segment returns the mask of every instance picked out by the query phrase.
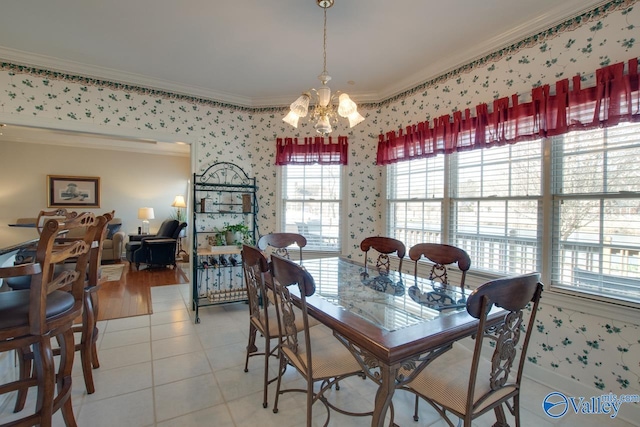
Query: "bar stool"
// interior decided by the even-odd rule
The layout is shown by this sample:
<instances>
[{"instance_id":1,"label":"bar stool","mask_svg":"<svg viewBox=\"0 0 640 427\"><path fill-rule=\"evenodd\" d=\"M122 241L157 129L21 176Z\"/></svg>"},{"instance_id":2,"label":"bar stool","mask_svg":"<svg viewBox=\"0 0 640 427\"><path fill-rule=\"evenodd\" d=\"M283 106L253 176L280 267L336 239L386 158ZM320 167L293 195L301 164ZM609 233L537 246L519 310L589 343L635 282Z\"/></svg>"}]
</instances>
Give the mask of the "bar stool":
<instances>
[{"instance_id":1,"label":"bar stool","mask_svg":"<svg viewBox=\"0 0 640 427\"><path fill-rule=\"evenodd\" d=\"M80 333L80 341L74 344L75 352L79 350L85 385L88 395L95 392L92 369L100 367L97 352L97 344L98 330L96 324L98 306L99 270L101 261L102 245L107 232L107 223L115 216L113 211L96 218L96 224L93 228L94 232L86 268L86 281L83 296L82 322L72 326L72 333ZM18 351L19 371L21 379L27 378L31 375L33 354L29 349L22 349ZM28 390L24 388L18 391L14 412L22 410L25 406ZM68 244L79 239L57 238L56 244ZM74 264L57 265L56 270L60 271L64 269L76 268ZM54 356L60 356L60 348L53 349Z\"/></svg>"},{"instance_id":2,"label":"bar stool","mask_svg":"<svg viewBox=\"0 0 640 427\"><path fill-rule=\"evenodd\" d=\"M37 395L35 412L5 425L33 425L50 426L53 413L60 409L67 426L76 426L71 400L71 376L74 351L74 339L71 327L75 318L81 314L83 303L83 291L89 251L95 230L96 219L93 214L87 213L66 221L50 220L43 226L35 255L35 262L0 269L0 277L31 276L30 289L0 293L0 351L18 350L28 348L32 349L34 369L32 375L0 386L2 394L31 387L37 387ZM86 231L84 239L56 246L55 240L61 232L85 226ZM56 336L60 347L61 360L56 374L51 345L51 336ZM55 265L72 258L77 259L76 269L56 272Z\"/></svg>"}]
</instances>

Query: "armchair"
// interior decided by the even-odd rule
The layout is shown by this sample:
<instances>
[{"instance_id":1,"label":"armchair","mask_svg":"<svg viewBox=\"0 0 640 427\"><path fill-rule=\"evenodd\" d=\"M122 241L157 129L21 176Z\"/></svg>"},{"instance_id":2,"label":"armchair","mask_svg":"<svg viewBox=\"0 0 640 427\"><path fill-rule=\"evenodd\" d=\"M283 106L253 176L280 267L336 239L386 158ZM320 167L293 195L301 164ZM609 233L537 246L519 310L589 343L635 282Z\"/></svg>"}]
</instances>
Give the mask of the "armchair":
<instances>
[{"instance_id":1,"label":"armchair","mask_svg":"<svg viewBox=\"0 0 640 427\"><path fill-rule=\"evenodd\" d=\"M122 253L124 248L124 243L125 235L124 231L120 231L122 224L122 220L119 218L113 218L107 225L107 234L103 242L102 259L101 257L102 262L107 261L120 261L122 257Z\"/></svg>"},{"instance_id":2,"label":"armchair","mask_svg":"<svg viewBox=\"0 0 640 427\"><path fill-rule=\"evenodd\" d=\"M152 235L148 235L130 236L130 240L126 245L126 258L130 263L130 265L135 264L138 270L141 263L151 266L164 266L171 265L176 266L176 250L177 240L181 231L188 225L184 222L180 223L176 220L165 220L156 234Z\"/></svg>"}]
</instances>

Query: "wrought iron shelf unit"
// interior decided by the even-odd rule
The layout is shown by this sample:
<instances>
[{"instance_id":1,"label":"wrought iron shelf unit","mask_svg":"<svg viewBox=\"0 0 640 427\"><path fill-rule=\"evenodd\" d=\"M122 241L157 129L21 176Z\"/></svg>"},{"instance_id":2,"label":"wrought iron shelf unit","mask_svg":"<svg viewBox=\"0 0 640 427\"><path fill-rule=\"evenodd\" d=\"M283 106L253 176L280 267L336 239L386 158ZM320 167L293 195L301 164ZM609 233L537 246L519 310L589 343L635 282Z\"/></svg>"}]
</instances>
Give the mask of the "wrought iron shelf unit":
<instances>
[{"instance_id":1,"label":"wrought iron shelf unit","mask_svg":"<svg viewBox=\"0 0 640 427\"><path fill-rule=\"evenodd\" d=\"M192 187L193 215L192 239L194 259L192 265L192 307L195 312L195 322L200 323L199 308L205 306L244 301L248 300L243 279L241 252L242 241L255 242L257 230L256 220L257 206L255 178L248 176L244 170L237 165L227 162L219 162L211 165L201 174L194 174ZM226 239L225 228L242 228L245 233Z\"/></svg>"}]
</instances>

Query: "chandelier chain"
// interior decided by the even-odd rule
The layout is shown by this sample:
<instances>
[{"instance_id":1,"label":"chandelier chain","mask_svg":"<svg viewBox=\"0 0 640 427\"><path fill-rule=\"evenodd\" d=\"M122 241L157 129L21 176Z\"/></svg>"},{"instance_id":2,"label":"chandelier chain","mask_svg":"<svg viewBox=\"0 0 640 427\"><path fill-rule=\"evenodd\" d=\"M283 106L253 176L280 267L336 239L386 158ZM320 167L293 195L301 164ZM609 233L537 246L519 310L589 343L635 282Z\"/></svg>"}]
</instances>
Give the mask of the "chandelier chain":
<instances>
[{"instance_id":1,"label":"chandelier chain","mask_svg":"<svg viewBox=\"0 0 640 427\"><path fill-rule=\"evenodd\" d=\"M323 73L327 75L326 58L326 54L327 32L327 7L324 7L324 26L323 47Z\"/></svg>"}]
</instances>

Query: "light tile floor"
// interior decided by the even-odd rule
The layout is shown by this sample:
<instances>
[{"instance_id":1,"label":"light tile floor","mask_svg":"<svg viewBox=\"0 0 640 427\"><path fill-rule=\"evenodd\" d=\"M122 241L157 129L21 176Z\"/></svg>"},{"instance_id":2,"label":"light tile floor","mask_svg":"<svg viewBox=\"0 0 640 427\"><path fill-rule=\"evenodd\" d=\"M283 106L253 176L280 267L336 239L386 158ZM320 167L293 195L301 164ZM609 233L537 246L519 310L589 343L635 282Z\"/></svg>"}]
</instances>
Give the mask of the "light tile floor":
<instances>
[{"instance_id":1,"label":"light tile floor","mask_svg":"<svg viewBox=\"0 0 640 427\"><path fill-rule=\"evenodd\" d=\"M262 407L262 361L260 357L252 358L248 374L243 369L248 330L248 306L244 304L206 307L200 309L201 324L194 324L189 302L189 284L152 287L153 315L100 322L99 356L101 367L93 372L97 391L91 395L86 394L80 368L74 367L73 404L78 425L82 427L206 426L227 427L272 427L305 426L305 402L303 393L290 393L282 396L278 415ZM557 421L545 416L541 408L542 399L552 390L531 380L525 380L522 399L522 426L579 425L583 427L607 425L619 427L631 425L620 419L611 420L606 416L566 415ZM342 406L358 410L371 409L375 388L372 381L355 378L341 383L341 391L331 391L331 397ZM413 422L413 395L399 391L394 397L395 421L399 426L446 426L423 401L419 421ZM369 426L371 417L348 417L332 412L330 426ZM314 425L322 426L326 415L322 405L317 403L314 407ZM474 426L491 426L495 420L492 412L474 421ZM0 423L8 422L12 417L10 399L0 413ZM290 368L285 376L288 383L303 382ZM56 413L54 425L64 426L60 415ZM270 388L269 402L273 405L274 382ZM316 334L330 334L327 330L317 329ZM27 409L35 396L31 392ZM276 363L272 363L273 371L274 376Z\"/></svg>"}]
</instances>

